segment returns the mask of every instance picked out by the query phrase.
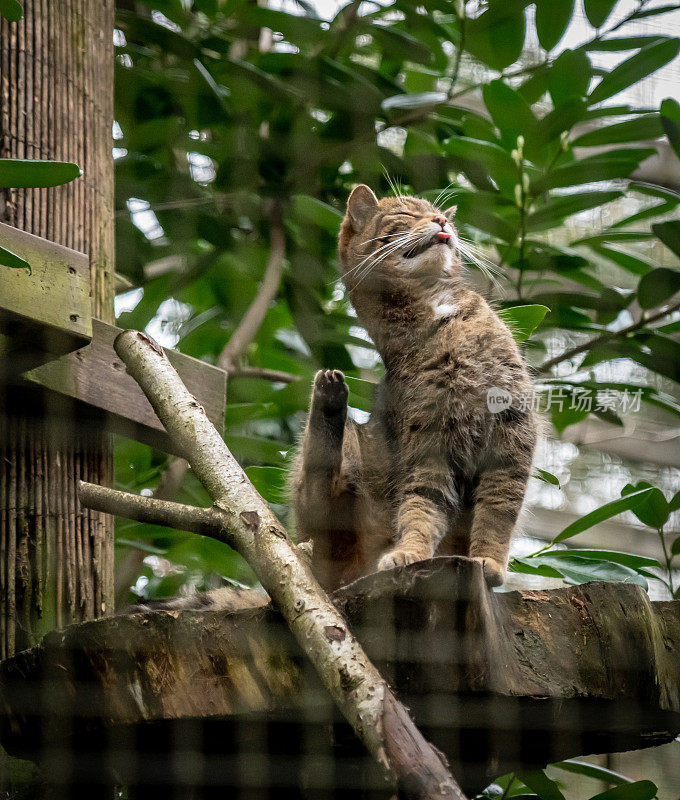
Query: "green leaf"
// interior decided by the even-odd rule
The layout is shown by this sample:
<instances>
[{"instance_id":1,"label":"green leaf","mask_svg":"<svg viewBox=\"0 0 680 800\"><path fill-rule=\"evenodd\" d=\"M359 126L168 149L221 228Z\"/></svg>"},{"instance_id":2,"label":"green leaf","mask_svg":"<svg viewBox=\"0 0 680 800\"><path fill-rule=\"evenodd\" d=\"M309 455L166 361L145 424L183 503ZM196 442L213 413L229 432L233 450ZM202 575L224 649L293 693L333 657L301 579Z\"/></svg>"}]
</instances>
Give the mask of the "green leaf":
<instances>
[{"instance_id":1,"label":"green leaf","mask_svg":"<svg viewBox=\"0 0 680 800\"><path fill-rule=\"evenodd\" d=\"M23 15L23 10L21 4L16 0L0 0L0 15L11 22L17 22L21 20Z\"/></svg>"},{"instance_id":2,"label":"green leaf","mask_svg":"<svg viewBox=\"0 0 680 800\"><path fill-rule=\"evenodd\" d=\"M651 489L644 489L610 502L584 516L567 527L554 538L552 543L560 542L573 537L582 532L594 526L623 512L632 510L650 495Z\"/></svg>"},{"instance_id":3,"label":"green leaf","mask_svg":"<svg viewBox=\"0 0 680 800\"><path fill-rule=\"evenodd\" d=\"M487 141L458 136L447 139L443 142L444 150L452 156L479 162L498 185L511 196L515 185L519 182L518 168L511 158L508 152L498 145Z\"/></svg>"},{"instance_id":4,"label":"green leaf","mask_svg":"<svg viewBox=\"0 0 680 800\"><path fill-rule=\"evenodd\" d=\"M348 385L350 391L349 402L350 406L366 411L370 411L374 392L375 392L376 384L370 381L346 376L345 380Z\"/></svg>"},{"instance_id":5,"label":"green leaf","mask_svg":"<svg viewBox=\"0 0 680 800\"><path fill-rule=\"evenodd\" d=\"M678 537L672 542L671 546L670 551L672 555L680 555L680 537Z\"/></svg>"},{"instance_id":6,"label":"green leaf","mask_svg":"<svg viewBox=\"0 0 680 800\"><path fill-rule=\"evenodd\" d=\"M568 558L576 556L582 559L589 559L597 561L616 563L633 569L652 568L656 568L660 566L658 560L648 557L617 551L586 549L578 549L569 550L560 550L548 551L553 559Z\"/></svg>"},{"instance_id":7,"label":"green leaf","mask_svg":"<svg viewBox=\"0 0 680 800\"><path fill-rule=\"evenodd\" d=\"M338 210L314 197L307 195L294 195L292 199L294 213L303 220L307 221L324 229L336 237L344 215L338 211Z\"/></svg>"},{"instance_id":8,"label":"green leaf","mask_svg":"<svg viewBox=\"0 0 680 800\"><path fill-rule=\"evenodd\" d=\"M531 232L548 229L567 217L577 213L609 203L622 197L623 193L619 191L588 191L573 194L554 196L538 210L528 215L526 222L526 230Z\"/></svg>"},{"instance_id":9,"label":"green leaf","mask_svg":"<svg viewBox=\"0 0 680 800\"><path fill-rule=\"evenodd\" d=\"M67 162L12 159L0 159L0 188L42 188L58 186L69 182L80 176L81 172L76 164Z\"/></svg>"},{"instance_id":10,"label":"green leaf","mask_svg":"<svg viewBox=\"0 0 680 800\"><path fill-rule=\"evenodd\" d=\"M663 6L658 6L636 11L634 16L636 21L637 20L652 16L656 16L667 13L679 10L679 7L677 3L672 4L667 4Z\"/></svg>"},{"instance_id":11,"label":"green leaf","mask_svg":"<svg viewBox=\"0 0 680 800\"><path fill-rule=\"evenodd\" d=\"M552 767L598 780L605 783L620 784L633 783L632 779L604 767L575 759L564 759L566 760L551 764Z\"/></svg>"},{"instance_id":12,"label":"green leaf","mask_svg":"<svg viewBox=\"0 0 680 800\"><path fill-rule=\"evenodd\" d=\"M640 481L635 484L628 484L622 489L621 496L626 496L642 490L649 490L648 496L639 503L632 510L636 517L644 524L657 530L662 529L668 520L670 513L669 505L662 491L645 481Z\"/></svg>"},{"instance_id":13,"label":"green leaf","mask_svg":"<svg viewBox=\"0 0 680 800\"><path fill-rule=\"evenodd\" d=\"M617 0L584 0L585 11L588 20L593 27L599 29L608 18L617 2Z\"/></svg>"},{"instance_id":14,"label":"green leaf","mask_svg":"<svg viewBox=\"0 0 680 800\"><path fill-rule=\"evenodd\" d=\"M652 800L656 795L658 790L656 785L650 781L645 780L629 783L625 783L598 794L591 798L591 800Z\"/></svg>"},{"instance_id":15,"label":"green leaf","mask_svg":"<svg viewBox=\"0 0 680 800\"><path fill-rule=\"evenodd\" d=\"M629 86L642 80L668 63L675 58L680 50L680 40L674 39L669 39L648 45L606 74L591 94L589 100L590 104L598 103L617 94Z\"/></svg>"},{"instance_id":16,"label":"green leaf","mask_svg":"<svg viewBox=\"0 0 680 800\"><path fill-rule=\"evenodd\" d=\"M286 493L288 471L282 468L269 466L253 466L245 468L245 471L252 484L267 502L280 504L286 502Z\"/></svg>"},{"instance_id":17,"label":"green leaf","mask_svg":"<svg viewBox=\"0 0 680 800\"><path fill-rule=\"evenodd\" d=\"M535 304L529 305L518 306L502 309L497 312L499 316L511 330L516 341L521 342L525 341L539 325L550 309L547 306Z\"/></svg>"},{"instance_id":18,"label":"green leaf","mask_svg":"<svg viewBox=\"0 0 680 800\"><path fill-rule=\"evenodd\" d=\"M643 183L637 181L633 181L628 184L628 189L643 194L662 199L667 202L672 203L674 208L680 204L680 194L675 190L666 188L655 184Z\"/></svg>"},{"instance_id":19,"label":"green leaf","mask_svg":"<svg viewBox=\"0 0 680 800\"><path fill-rule=\"evenodd\" d=\"M680 382L680 342L669 336L662 335L655 331L644 330L637 334L634 340L645 346L626 354L626 346L622 348L625 356L632 358L640 364L676 382ZM630 342L625 343L630 346Z\"/></svg>"},{"instance_id":20,"label":"green leaf","mask_svg":"<svg viewBox=\"0 0 680 800\"><path fill-rule=\"evenodd\" d=\"M525 6L529 3L515 0L508 0L503 3L495 3L474 20L468 20L466 27L466 46L471 54L493 69L501 71L515 62L522 53L526 32Z\"/></svg>"},{"instance_id":21,"label":"green leaf","mask_svg":"<svg viewBox=\"0 0 680 800\"><path fill-rule=\"evenodd\" d=\"M665 132L669 142L677 157L680 158L680 105L674 98L667 98L660 105L661 123Z\"/></svg>"},{"instance_id":22,"label":"green leaf","mask_svg":"<svg viewBox=\"0 0 680 800\"><path fill-rule=\"evenodd\" d=\"M592 244L591 247L597 253L604 256L617 264L624 269L636 275L644 275L654 268L654 263L640 256L612 247L605 245Z\"/></svg>"},{"instance_id":23,"label":"green leaf","mask_svg":"<svg viewBox=\"0 0 680 800\"><path fill-rule=\"evenodd\" d=\"M400 59L428 65L432 60L432 53L430 48L414 36L393 26L385 27L378 25L366 25L363 31L373 37L383 51L384 55L392 59Z\"/></svg>"},{"instance_id":24,"label":"green leaf","mask_svg":"<svg viewBox=\"0 0 680 800\"><path fill-rule=\"evenodd\" d=\"M548 574L549 570L564 578L567 583L578 584L593 581L603 581L615 583L625 583L639 585L646 589L648 588L647 580L641 571L616 562L580 557L580 551L551 551L539 553L534 556L514 558L514 562L518 562L522 568L516 571L538 574Z\"/></svg>"},{"instance_id":25,"label":"green leaf","mask_svg":"<svg viewBox=\"0 0 680 800\"><path fill-rule=\"evenodd\" d=\"M656 268L644 275L638 285L638 301L642 309L655 308L671 298L676 292L680 291L680 270L667 268Z\"/></svg>"},{"instance_id":26,"label":"green leaf","mask_svg":"<svg viewBox=\"0 0 680 800\"><path fill-rule=\"evenodd\" d=\"M501 132L501 141L506 148L516 147L518 137L522 135L528 140L536 129L537 121L529 105L519 93L499 79L486 84L483 89L483 97L485 104L494 123Z\"/></svg>"},{"instance_id":27,"label":"green leaf","mask_svg":"<svg viewBox=\"0 0 680 800\"><path fill-rule=\"evenodd\" d=\"M648 231L615 231L607 230L602 233L581 238L572 242L572 245L586 245L591 246L609 242L633 242L647 240L652 238L652 233Z\"/></svg>"},{"instance_id":28,"label":"green leaf","mask_svg":"<svg viewBox=\"0 0 680 800\"><path fill-rule=\"evenodd\" d=\"M588 147L648 140L658 138L664 134L659 115L655 114L646 114L618 123L601 127L583 134L571 142L574 147Z\"/></svg>"},{"instance_id":29,"label":"green leaf","mask_svg":"<svg viewBox=\"0 0 680 800\"><path fill-rule=\"evenodd\" d=\"M565 49L555 61L550 70L548 82L549 91L556 109L571 98L583 98L587 95L592 75L592 67L589 59L585 51Z\"/></svg>"},{"instance_id":30,"label":"green leaf","mask_svg":"<svg viewBox=\"0 0 680 800\"><path fill-rule=\"evenodd\" d=\"M555 486L560 487L559 479L556 476L549 472L540 468L536 468L533 476L539 480L547 484Z\"/></svg>"},{"instance_id":31,"label":"green leaf","mask_svg":"<svg viewBox=\"0 0 680 800\"><path fill-rule=\"evenodd\" d=\"M447 93L431 91L433 92L423 92L416 94L402 94L389 97L382 101L382 107L384 111L403 110L410 110L428 108L432 108L447 101Z\"/></svg>"},{"instance_id":32,"label":"green leaf","mask_svg":"<svg viewBox=\"0 0 680 800\"><path fill-rule=\"evenodd\" d=\"M542 769L520 774L521 780L539 796L543 800L565 800L564 796L558 787L556 782L549 778Z\"/></svg>"},{"instance_id":33,"label":"green leaf","mask_svg":"<svg viewBox=\"0 0 680 800\"><path fill-rule=\"evenodd\" d=\"M536 25L539 41L544 50L551 51L559 42L565 33L571 19L575 0L539 0L536 4Z\"/></svg>"},{"instance_id":34,"label":"green leaf","mask_svg":"<svg viewBox=\"0 0 680 800\"><path fill-rule=\"evenodd\" d=\"M680 257L680 220L672 220L667 222L654 224L652 228L653 233L673 252Z\"/></svg>"},{"instance_id":35,"label":"green leaf","mask_svg":"<svg viewBox=\"0 0 680 800\"><path fill-rule=\"evenodd\" d=\"M20 257L11 251L4 248L5 247L0 246L0 266L4 266L12 268L27 269L31 272L30 264Z\"/></svg>"},{"instance_id":36,"label":"green leaf","mask_svg":"<svg viewBox=\"0 0 680 800\"><path fill-rule=\"evenodd\" d=\"M625 149L617 159L594 156L570 163L552 170L542 177L531 183L530 189L532 194L541 194L549 189L575 186L581 184L591 183L628 177L640 165L637 160L630 160L625 157Z\"/></svg>"},{"instance_id":37,"label":"green leaf","mask_svg":"<svg viewBox=\"0 0 680 800\"><path fill-rule=\"evenodd\" d=\"M651 35L647 36L613 37L602 39L598 39L588 42L581 46L584 50L593 51L602 51L615 52L639 49L651 44L656 43L663 39L667 39L671 37Z\"/></svg>"}]
</instances>

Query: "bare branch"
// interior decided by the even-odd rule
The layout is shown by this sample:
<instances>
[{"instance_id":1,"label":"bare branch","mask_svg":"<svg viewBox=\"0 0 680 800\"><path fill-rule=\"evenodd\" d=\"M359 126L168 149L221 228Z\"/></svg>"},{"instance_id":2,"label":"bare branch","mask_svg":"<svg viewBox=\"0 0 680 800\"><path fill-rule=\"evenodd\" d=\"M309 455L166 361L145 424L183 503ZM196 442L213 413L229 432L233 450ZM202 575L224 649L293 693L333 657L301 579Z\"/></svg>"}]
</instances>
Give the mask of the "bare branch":
<instances>
[{"instance_id":1,"label":"bare branch","mask_svg":"<svg viewBox=\"0 0 680 800\"><path fill-rule=\"evenodd\" d=\"M300 380L300 376L280 370L271 369L247 365L235 366L229 369L228 373L229 377L234 379L241 378L260 379L275 382L291 383Z\"/></svg>"},{"instance_id":2,"label":"bare branch","mask_svg":"<svg viewBox=\"0 0 680 800\"><path fill-rule=\"evenodd\" d=\"M270 216L270 234L271 240L269 257L261 285L256 296L218 358L217 365L228 372L232 369L240 357L257 334L268 309L278 290L285 258L285 237L283 227L276 210Z\"/></svg>"},{"instance_id":3,"label":"bare branch","mask_svg":"<svg viewBox=\"0 0 680 800\"><path fill-rule=\"evenodd\" d=\"M229 521L218 508L200 508L174 502L152 498L108 488L80 481L78 491L80 503L87 508L149 524L166 526L175 529L200 534L232 545L228 530Z\"/></svg>"},{"instance_id":4,"label":"bare branch","mask_svg":"<svg viewBox=\"0 0 680 800\"><path fill-rule=\"evenodd\" d=\"M271 224L271 244L268 262L258 293L218 358L217 366L225 370L232 377L250 377L290 383L298 377L282 371L239 366L237 362L257 333L279 286L285 258L285 238L282 224L278 216L278 210L274 210L270 216ZM189 465L184 459L172 458L163 472L154 496L160 499L169 499L175 496L181 485Z\"/></svg>"},{"instance_id":5,"label":"bare branch","mask_svg":"<svg viewBox=\"0 0 680 800\"><path fill-rule=\"evenodd\" d=\"M208 492L224 520L230 543L246 559L288 624L293 634L316 668L322 681L341 711L374 758L397 780L405 797L421 799L448 798L463 800L464 796L451 774L443 756L426 741L363 650L270 509L254 488L201 407L187 390L160 347L148 337L136 331L125 331L115 340L116 351L148 398L156 413Z\"/></svg>"},{"instance_id":6,"label":"bare branch","mask_svg":"<svg viewBox=\"0 0 680 800\"><path fill-rule=\"evenodd\" d=\"M643 315L637 322L617 331L608 331L580 345L576 346L553 358L548 360L538 367L538 372L545 375L555 366L595 347L608 342L619 339L669 315L680 309L680 300L674 304L649 316Z\"/></svg>"}]
</instances>

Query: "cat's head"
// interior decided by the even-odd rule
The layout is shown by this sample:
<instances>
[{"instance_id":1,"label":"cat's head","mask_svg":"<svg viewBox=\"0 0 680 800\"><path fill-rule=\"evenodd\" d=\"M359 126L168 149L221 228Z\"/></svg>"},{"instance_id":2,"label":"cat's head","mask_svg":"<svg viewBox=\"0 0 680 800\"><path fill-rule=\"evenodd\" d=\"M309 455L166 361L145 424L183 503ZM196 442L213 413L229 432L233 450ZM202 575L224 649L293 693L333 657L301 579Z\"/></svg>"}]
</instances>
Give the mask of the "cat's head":
<instances>
[{"instance_id":1,"label":"cat's head","mask_svg":"<svg viewBox=\"0 0 680 800\"><path fill-rule=\"evenodd\" d=\"M440 210L427 200L409 196L377 198L369 187L361 184L353 190L348 200L347 211L340 230L339 249L345 283L355 287L360 281L369 284L375 279L392 275L426 281L456 274L460 271L457 234L451 220L456 209Z\"/></svg>"}]
</instances>

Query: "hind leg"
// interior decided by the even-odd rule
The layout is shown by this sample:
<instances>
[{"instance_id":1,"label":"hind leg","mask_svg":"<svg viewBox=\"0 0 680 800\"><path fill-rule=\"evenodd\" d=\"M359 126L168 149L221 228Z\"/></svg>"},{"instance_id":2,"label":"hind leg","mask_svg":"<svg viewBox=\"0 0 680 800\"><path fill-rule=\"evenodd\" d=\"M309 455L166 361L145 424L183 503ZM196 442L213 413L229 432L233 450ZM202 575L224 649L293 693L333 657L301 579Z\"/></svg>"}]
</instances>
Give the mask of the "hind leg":
<instances>
[{"instance_id":1,"label":"hind leg","mask_svg":"<svg viewBox=\"0 0 680 800\"><path fill-rule=\"evenodd\" d=\"M348 389L341 371L335 370L321 370L315 377L308 420L303 439L294 487L295 514L299 540L313 542L312 562L315 575L325 587L331 588L345 582L358 558L356 533L354 529L356 499L354 495L352 475L357 471L359 458L356 440L351 424L347 423L347 405Z\"/></svg>"}]
</instances>

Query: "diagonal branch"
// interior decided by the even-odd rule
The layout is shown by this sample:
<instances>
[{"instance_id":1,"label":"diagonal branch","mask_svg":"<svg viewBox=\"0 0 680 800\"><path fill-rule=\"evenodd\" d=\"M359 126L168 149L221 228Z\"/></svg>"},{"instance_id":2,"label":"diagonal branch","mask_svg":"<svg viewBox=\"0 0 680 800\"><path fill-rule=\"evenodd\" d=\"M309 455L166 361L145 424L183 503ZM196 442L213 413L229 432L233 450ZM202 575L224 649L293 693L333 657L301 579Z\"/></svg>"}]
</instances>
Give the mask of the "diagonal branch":
<instances>
[{"instance_id":1,"label":"diagonal branch","mask_svg":"<svg viewBox=\"0 0 680 800\"><path fill-rule=\"evenodd\" d=\"M256 491L201 407L187 390L161 348L147 336L136 331L124 331L115 341L115 350L146 395L158 416L214 502L215 513L224 519L224 531L228 541L248 562L286 621L299 644L314 665L330 695L371 754L399 784L403 797L424 800L439 798L464 800L464 796L451 774L445 759L422 735L356 640L343 617L330 600L266 503Z\"/></svg>"},{"instance_id":2,"label":"diagonal branch","mask_svg":"<svg viewBox=\"0 0 680 800\"><path fill-rule=\"evenodd\" d=\"M275 207L270 216L270 252L263 279L257 294L231 337L223 349L217 361L217 366L224 370L232 377L254 377L272 381L290 382L298 378L288 373L260 368L239 366L238 361L256 335L263 321L268 309L278 290L285 259L285 237L282 223L279 217L279 210ZM188 463L184 459L172 457L162 475L154 496L160 499L168 499L175 496L181 485L188 468Z\"/></svg>"},{"instance_id":3,"label":"diagonal branch","mask_svg":"<svg viewBox=\"0 0 680 800\"><path fill-rule=\"evenodd\" d=\"M649 316L644 315L636 322L617 331L608 331L580 345L576 346L553 358L548 360L538 367L538 372L545 375L555 366L595 347L611 341L623 338L629 334L637 331L650 324L670 315L676 311L680 310L680 300L670 306Z\"/></svg>"},{"instance_id":4,"label":"diagonal branch","mask_svg":"<svg viewBox=\"0 0 680 800\"><path fill-rule=\"evenodd\" d=\"M278 208L270 216L270 251L263 279L257 294L234 332L222 351L216 365L228 372L232 370L256 335L273 300L278 290L285 259L285 236Z\"/></svg>"}]
</instances>

